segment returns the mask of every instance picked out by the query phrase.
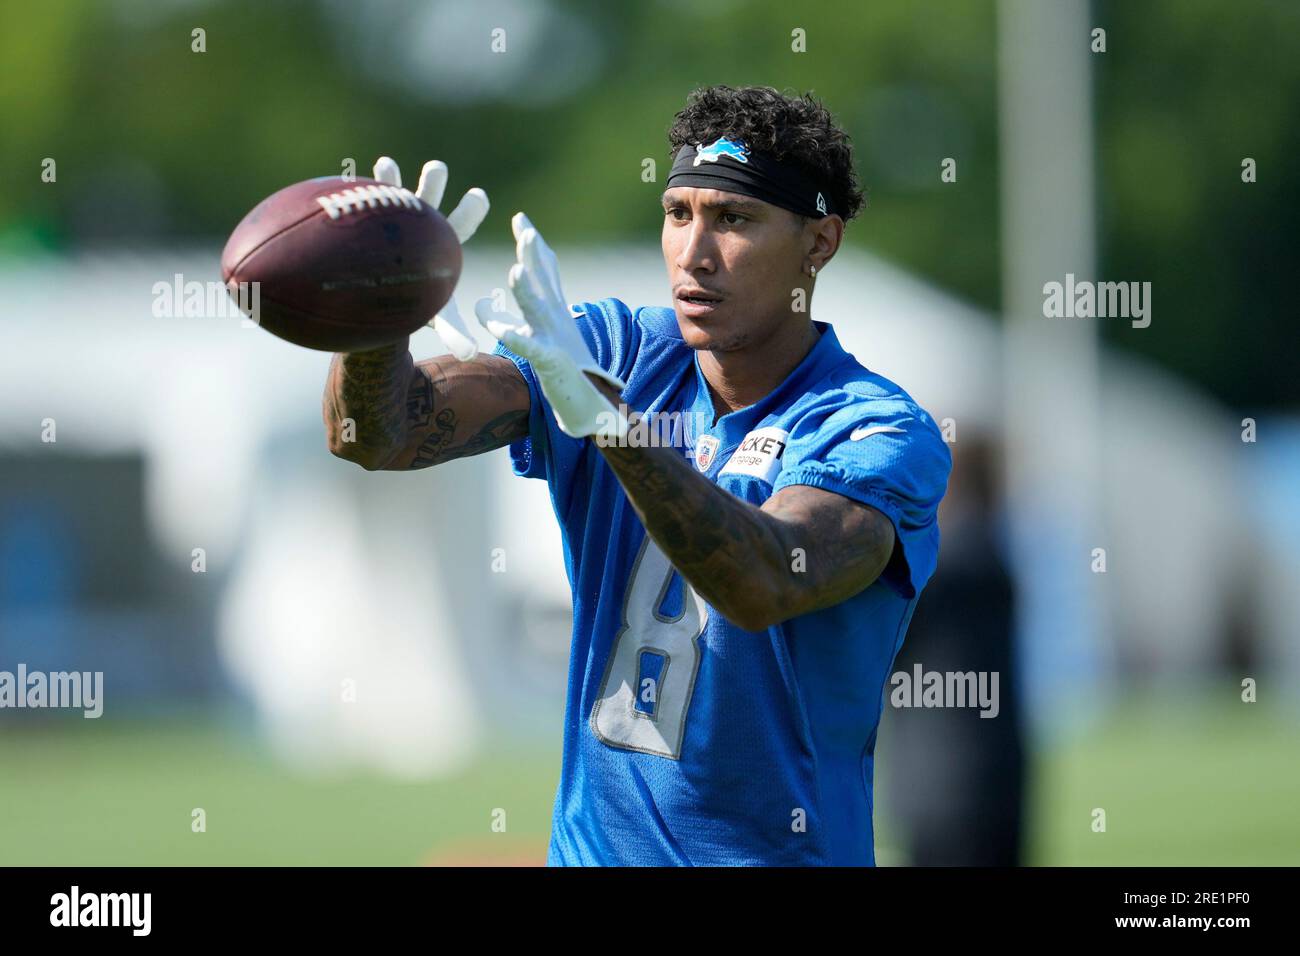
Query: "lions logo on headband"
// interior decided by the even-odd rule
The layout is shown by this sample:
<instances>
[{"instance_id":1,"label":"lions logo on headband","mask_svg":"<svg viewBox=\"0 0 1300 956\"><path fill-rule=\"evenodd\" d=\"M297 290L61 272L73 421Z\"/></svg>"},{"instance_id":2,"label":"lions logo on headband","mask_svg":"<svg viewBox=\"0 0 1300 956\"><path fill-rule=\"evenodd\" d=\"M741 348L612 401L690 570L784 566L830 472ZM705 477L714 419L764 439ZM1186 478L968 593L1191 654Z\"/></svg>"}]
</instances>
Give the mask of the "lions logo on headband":
<instances>
[{"instance_id":1,"label":"lions logo on headband","mask_svg":"<svg viewBox=\"0 0 1300 956\"><path fill-rule=\"evenodd\" d=\"M748 164L749 150L742 143L722 137L707 146L698 146L693 165L697 166L702 162L717 162L721 157L726 156L738 162Z\"/></svg>"}]
</instances>

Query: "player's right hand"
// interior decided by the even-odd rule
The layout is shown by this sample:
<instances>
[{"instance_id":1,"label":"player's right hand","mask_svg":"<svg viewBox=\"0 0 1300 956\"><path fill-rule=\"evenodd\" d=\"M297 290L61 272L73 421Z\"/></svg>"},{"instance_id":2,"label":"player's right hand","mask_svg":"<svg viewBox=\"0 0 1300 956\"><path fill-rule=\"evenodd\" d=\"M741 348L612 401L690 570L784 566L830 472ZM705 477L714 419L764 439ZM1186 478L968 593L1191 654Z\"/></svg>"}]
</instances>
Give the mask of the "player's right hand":
<instances>
[{"instance_id":1,"label":"player's right hand","mask_svg":"<svg viewBox=\"0 0 1300 956\"><path fill-rule=\"evenodd\" d=\"M478 350L477 344L460 315L453 295L442 309L429 323L452 354L462 362L474 359ZM468 190L454 209L446 218L462 245L473 236L490 208L489 200L483 189L475 187ZM440 206L448 178L448 167L438 159L424 163L416 195L435 210ZM374 179L395 187L401 187L401 175L397 162L384 155L374 165Z\"/></svg>"}]
</instances>

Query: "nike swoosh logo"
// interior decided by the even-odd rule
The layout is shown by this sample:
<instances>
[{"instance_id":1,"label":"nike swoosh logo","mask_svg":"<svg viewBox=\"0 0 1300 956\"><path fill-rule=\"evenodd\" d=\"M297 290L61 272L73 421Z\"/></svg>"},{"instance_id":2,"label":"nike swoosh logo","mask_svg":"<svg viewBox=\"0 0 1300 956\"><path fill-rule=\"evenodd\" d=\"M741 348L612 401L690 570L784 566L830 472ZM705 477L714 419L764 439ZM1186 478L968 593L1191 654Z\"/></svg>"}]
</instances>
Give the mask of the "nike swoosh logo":
<instances>
[{"instance_id":1,"label":"nike swoosh logo","mask_svg":"<svg viewBox=\"0 0 1300 956\"><path fill-rule=\"evenodd\" d=\"M891 426L872 426L870 427L859 427L854 429L849 436L850 440L857 441L874 434L891 433L904 433L903 429Z\"/></svg>"}]
</instances>

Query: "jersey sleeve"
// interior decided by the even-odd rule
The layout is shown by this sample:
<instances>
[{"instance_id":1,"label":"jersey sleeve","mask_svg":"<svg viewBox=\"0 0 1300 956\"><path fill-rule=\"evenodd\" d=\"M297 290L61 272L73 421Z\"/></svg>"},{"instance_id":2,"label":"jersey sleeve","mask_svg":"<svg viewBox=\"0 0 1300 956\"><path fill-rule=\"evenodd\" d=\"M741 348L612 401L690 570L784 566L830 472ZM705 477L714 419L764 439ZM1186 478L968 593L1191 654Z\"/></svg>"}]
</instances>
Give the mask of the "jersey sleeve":
<instances>
[{"instance_id":1,"label":"jersey sleeve","mask_svg":"<svg viewBox=\"0 0 1300 956\"><path fill-rule=\"evenodd\" d=\"M524 477L545 479L554 483L571 473L587 444L587 439L575 439L562 431L528 361L498 342L492 353L514 361L528 386L530 397L529 436L510 444L509 451L514 473ZM595 361L603 368L625 381L633 359L631 343L633 316L625 303L613 298L591 303L579 303L571 306L577 325Z\"/></svg>"},{"instance_id":2,"label":"jersey sleeve","mask_svg":"<svg viewBox=\"0 0 1300 956\"><path fill-rule=\"evenodd\" d=\"M899 550L881 575L883 582L906 600L918 594L935 570L939 544L937 509L946 489L951 466L951 454L931 416L909 402L869 402L849 400L811 411L798 422L788 438L783 467L774 484L773 493L791 485L806 485L830 491L876 508L889 518L895 530Z\"/></svg>"}]
</instances>

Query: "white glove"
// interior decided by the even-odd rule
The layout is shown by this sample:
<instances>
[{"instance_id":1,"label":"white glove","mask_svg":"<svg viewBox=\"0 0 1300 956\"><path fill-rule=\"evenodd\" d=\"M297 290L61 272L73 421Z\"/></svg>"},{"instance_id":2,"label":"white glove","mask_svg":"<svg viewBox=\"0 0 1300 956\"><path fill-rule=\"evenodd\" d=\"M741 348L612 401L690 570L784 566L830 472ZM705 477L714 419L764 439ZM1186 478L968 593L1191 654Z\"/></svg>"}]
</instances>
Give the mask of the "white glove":
<instances>
[{"instance_id":1,"label":"white glove","mask_svg":"<svg viewBox=\"0 0 1300 956\"><path fill-rule=\"evenodd\" d=\"M573 437L596 436L610 441L624 438L627 432L627 420L585 374L590 372L622 391L626 384L596 363L575 322L575 317L562 292L555 254L521 211L511 221L517 244L517 261L509 271L508 284L524 316L522 320L505 311L494 311L491 297L477 300L474 312L484 327L514 353L528 360L563 432Z\"/></svg>"},{"instance_id":2,"label":"white glove","mask_svg":"<svg viewBox=\"0 0 1300 956\"><path fill-rule=\"evenodd\" d=\"M452 354L461 361L471 361L477 354L477 344L460 315L453 296L429 323ZM488 196L481 188L475 187L468 190L456 207L446 218L462 245L474 234L489 210ZM444 162L435 160L424 163L416 195L436 211L442 199L448 176L448 169ZM391 186L401 188L401 176L397 163L388 156L379 158L374 167L374 179Z\"/></svg>"}]
</instances>

